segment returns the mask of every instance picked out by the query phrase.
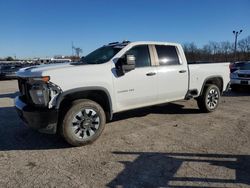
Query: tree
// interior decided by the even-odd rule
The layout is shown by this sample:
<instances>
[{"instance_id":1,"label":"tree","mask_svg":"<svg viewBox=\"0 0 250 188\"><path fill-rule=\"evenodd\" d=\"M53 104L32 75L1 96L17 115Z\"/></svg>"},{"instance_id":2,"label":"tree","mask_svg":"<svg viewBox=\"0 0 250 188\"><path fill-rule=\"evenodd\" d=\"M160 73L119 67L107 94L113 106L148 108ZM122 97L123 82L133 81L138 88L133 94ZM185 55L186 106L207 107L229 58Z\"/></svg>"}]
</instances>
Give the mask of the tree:
<instances>
[{"instance_id":1,"label":"tree","mask_svg":"<svg viewBox=\"0 0 250 188\"><path fill-rule=\"evenodd\" d=\"M199 52L198 54L198 49L196 45L192 42L193 43L187 43L183 44L183 48L187 58L189 62L194 62L198 60L198 56Z\"/></svg>"},{"instance_id":2,"label":"tree","mask_svg":"<svg viewBox=\"0 0 250 188\"><path fill-rule=\"evenodd\" d=\"M234 43L227 41L219 42L215 42L211 41L207 44L206 44L201 48L197 48L197 46L192 42L183 44L183 48L185 52L187 58L189 62L191 61L193 62L198 61L215 62L230 61L234 61ZM243 61L249 61L250 59L250 36L248 36L238 42L238 46L239 52L237 56L238 56L238 60Z\"/></svg>"},{"instance_id":3,"label":"tree","mask_svg":"<svg viewBox=\"0 0 250 188\"><path fill-rule=\"evenodd\" d=\"M238 43L238 47L241 53L242 52L244 53L247 52L248 44L248 39L247 38L240 40Z\"/></svg>"},{"instance_id":4,"label":"tree","mask_svg":"<svg viewBox=\"0 0 250 188\"><path fill-rule=\"evenodd\" d=\"M211 47L212 53L213 55L217 54L219 51L220 46L218 42L210 41L209 43L210 49Z\"/></svg>"},{"instance_id":5,"label":"tree","mask_svg":"<svg viewBox=\"0 0 250 188\"><path fill-rule=\"evenodd\" d=\"M207 44L203 46L202 53L203 61L211 61L212 55L212 49L210 45Z\"/></svg>"},{"instance_id":6,"label":"tree","mask_svg":"<svg viewBox=\"0 0 250 188\"><path fill-rule=\"evenodd\" d=\"M228 61L229 59L229 54L232 53L232 47L231 49L232 45L230 42L226 41L225 42L221 42L221 46L220 44L221 49L221 53L224 54L225 60Z\"/></svg>"},{"instance_id":7,"label":"tree","mask_svg":"<svg viewBox=\"0 0 250 188\"><path fill-rule=\"evenodd\" d=\"M246 47L247 45L246 49L247 47L247 52L250 52L250 37L249 35L246 39L247 43Z\"/></svg>"},{"instance_id":8,"label":"tree","mask_svg":"<svg viewBox=\"0 0 250 188\"><path fill-rule=\"evenodd\" d=\"M11 56L7 56L9 57L5 58L6 61L13 61L14 60Z\"/></svg>"}]
</instances>

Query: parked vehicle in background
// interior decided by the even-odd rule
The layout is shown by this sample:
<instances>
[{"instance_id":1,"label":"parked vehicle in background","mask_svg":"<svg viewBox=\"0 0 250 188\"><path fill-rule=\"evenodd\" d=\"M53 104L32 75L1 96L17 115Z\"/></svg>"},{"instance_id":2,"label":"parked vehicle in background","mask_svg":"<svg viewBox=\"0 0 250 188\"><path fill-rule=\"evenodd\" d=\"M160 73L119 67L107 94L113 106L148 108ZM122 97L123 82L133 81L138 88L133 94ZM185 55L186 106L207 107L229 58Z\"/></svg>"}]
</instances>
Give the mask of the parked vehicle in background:
<instances>
[{"instance_id":1,"label":"parked vehicle in background","mask_svg":"<svg viewBox=\"0 0 250 188\"><path fill-rule=\"evenodd\" d=\"M249 62L250 61L238 61L236 62L230 63L230 72L232 73L238 70L240 70L241 67L245 65L245 64Z\"/></svg>"},{"instance_id":2,"label":"parked vehicle in background","mask_svg":"<svg viewBox=\"0 0 250 188\"><path fill-rule=\"evenodd\" d=\"M19 88L21 95L15 99L15 105L20 118L29 126L42 132L50 133L54 133L58 130L69 143L75 146L85 145L94 141L100 136L105 126L106 120L111 120L115 113L147 106L155 105L183 99L196 99L198 106L202 112L211 112L215 111L219 104L221 95L227 88L229 81L229 63L203 64L194 64L188 65L184 52L180 44L160 42L130 42L127 41L119 43L111 43L96 50L85 57L78 62L32 67L22 69L17 73L19 81Z\"/></svg>"},{"instance_id":3,"label":"parked vehicle in background","mask_svg":"<svg viewBox=\"0 0 250 188\"><path fill-rule=\"evenodd\" d=\"M16 73L21 67L22 69L22 65L18 64L10 65L11 64L6 65L2 64L1 66L0 64L0 79L15 79L16 77Z\"/></svg>"},{"instance_id":4,"label":"parked vehicle in background","mask_svg":"<svg viewBox=\"0 0 250 188\"><path fill-rule=\"evenodd\" d=\"M52 58L50 63L63 63L70 62L73 60L69 59L62 59L56 58Z\"/></svg>"},{"instance_id":5,"label":"parked vehicle in background","mask_svg":"<svg viewBox=\"0 0 250 188\"><path fill-rule=\"evenodd\" d=\"M35 62L39 64L47 64L62 63L71 62L71 59L61 58L38 58L40 59L36 59Z\"/></svg>"},{"instance_id":6,"label":"parked vehicle in background","mask_svg":"<svg viewBox=\"0 0 250 188\"><path fill-rule=\"evenodd\" d=\"M240 62L232 63L230 66L231 74L230 72L231 88L234 91L236 91L242 87L250 87L250 61L243 61L245 62Z\"/></svg>"},{"instance_id":7,"label":"parked vehicle in background","mask_svg":"<svg viewBox=\"0 0 250 188\"><path fill-rule=\"evenodd\" d=\"M9 62L11 61L3 61L5 62L0 61L0 80L16 79L17 78L16 74L18 70L22 68L35 66L40 65L38 62L27 62L15 61Z\"/></svg>"}]
</instances>

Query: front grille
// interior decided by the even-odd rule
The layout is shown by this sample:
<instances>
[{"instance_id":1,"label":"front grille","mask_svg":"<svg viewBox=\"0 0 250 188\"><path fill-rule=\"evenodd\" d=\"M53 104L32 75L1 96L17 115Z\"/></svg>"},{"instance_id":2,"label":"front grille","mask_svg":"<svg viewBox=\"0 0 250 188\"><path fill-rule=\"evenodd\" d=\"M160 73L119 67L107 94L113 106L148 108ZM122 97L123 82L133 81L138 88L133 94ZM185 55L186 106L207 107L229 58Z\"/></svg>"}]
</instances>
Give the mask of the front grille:
<instances>
[{"instance_id":1,"label":"front grille","mask_svg":"<svg viewBox=\"0 0 250 188\"><path fill-rule=\"evenodd\" d=\"M238 77L246 79L250 79L250 74L238 74Z\"/></svg>"}]
</instances>

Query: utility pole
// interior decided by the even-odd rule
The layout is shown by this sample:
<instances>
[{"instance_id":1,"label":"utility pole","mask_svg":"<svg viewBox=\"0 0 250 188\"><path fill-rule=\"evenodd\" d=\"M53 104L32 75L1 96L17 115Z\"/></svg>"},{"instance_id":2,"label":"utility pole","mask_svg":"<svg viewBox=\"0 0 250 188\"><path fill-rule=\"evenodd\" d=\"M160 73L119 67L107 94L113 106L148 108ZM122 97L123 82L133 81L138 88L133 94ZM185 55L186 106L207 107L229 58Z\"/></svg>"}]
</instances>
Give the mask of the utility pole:
<instances>
[{"instance_id":1,"label":"utility pole","mask_svg":"<svg viewBox=\"0 0 250 188\"><path fill-rule=\"evenodd\" d=\"M74 57L74 53L75 51L75 55L79 58L80 57L80 53L82 53L83 52L81 48L77 47L74 46L72 41L72 54Z\"/></svg>"},{"instance_id":2,"label":"utility pole","mask_svg":"<svg viewBox=\"0 0 250 188\"><path fill-rule=\"evenodd\" d=\"M234 53L234 59L235 63L237 59L237 43L238 37L242 32L244 30L236 31L234 29L233 33L235 37Z\"/></svg>"},{"instance_id":3,"label":"utility pole","mask_svg":"<svg viewBox=\"0 0 250 188\"><path fill-rule=\"evenodd\" d=\"M71 43L72 55L73 57L74 55L74 49L73 40Z\"/></svg>"}]
</instances>

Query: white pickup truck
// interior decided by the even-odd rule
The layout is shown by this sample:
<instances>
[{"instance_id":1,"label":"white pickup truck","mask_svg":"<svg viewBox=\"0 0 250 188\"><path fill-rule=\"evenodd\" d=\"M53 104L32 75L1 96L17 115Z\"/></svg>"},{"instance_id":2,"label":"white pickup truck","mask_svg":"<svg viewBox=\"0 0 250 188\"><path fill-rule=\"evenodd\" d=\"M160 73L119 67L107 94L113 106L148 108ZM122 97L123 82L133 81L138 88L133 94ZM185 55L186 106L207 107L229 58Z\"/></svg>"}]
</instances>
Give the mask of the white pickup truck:
<instances>
[{"instance_id":1,"label":"white pickup truck","mask_svg":"<svg viewBox=\"0 0 250 188\"><path fill-rule=\"evenodd\" d=\"M49 133L53 133L60 132L67 142L75 146L85 145L94 141L99 137L104 128L106 121L112 120L113 114L127 110L165 103L172 101L195 98L202 112L212 112L218 107L221 94L226 90L229 83L229 63L199 64L188 65L186 58L181 45L173 43L157 42L131 42L125 41L118 43L111 43L100 48L94 51L85 57L79 62L30 67L22 69L17 73L20 95L15 100L15 105L18 113L22 120L29 126L42 132Z\"/></svg>"}]
</instances>

